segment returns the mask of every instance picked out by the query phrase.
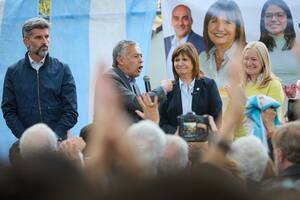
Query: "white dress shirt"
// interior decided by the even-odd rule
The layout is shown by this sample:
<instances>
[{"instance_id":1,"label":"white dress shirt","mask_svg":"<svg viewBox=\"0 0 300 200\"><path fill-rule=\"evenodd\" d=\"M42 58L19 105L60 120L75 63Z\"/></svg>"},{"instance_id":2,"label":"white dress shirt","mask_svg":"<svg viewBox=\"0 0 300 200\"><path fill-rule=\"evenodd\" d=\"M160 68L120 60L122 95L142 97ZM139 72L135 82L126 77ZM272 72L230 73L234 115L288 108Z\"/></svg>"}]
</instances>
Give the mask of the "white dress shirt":
<instances>
[{"instance_id":1,"label":"white dress shirt","mask_svg":"<svg viewBox=\"0 0 300 200\"><path fill-rule=\"evenodd\" d=\"M189 84L187 84L183 82L179 79L179 84L181 93L182 109L182 114L185 114L189 112L192 112L192 93L194 89L195 79Z\"/></svg>"}]
</instances>

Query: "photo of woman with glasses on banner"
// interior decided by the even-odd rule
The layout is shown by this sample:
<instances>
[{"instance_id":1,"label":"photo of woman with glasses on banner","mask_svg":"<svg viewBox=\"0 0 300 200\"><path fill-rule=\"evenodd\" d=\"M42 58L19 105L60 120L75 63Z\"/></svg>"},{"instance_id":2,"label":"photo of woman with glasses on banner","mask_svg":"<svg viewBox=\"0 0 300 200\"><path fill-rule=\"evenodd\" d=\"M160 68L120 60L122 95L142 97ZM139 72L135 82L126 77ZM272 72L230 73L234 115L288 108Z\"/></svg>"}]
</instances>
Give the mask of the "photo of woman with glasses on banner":
<instances>
[{"instance_id":1,"label":"photo of woman with glasses on banner","mask_svg":"<svg viewBox=\"0 0 300 200\"><path fill-rule=\"evenodd\" d=\"M296 35L294 27L292 14L290 9L286 3L282 0L269 0L264 3L261 11L260 30L261 34L259 40L264 43L267 47L269 51L271 63L272 71L280 80L282 84L287 97L292 98L296 95L296 83L299 78L300 74L300 64L298 59L293 49L296 44Z\"/></svg>"}]
</instances>

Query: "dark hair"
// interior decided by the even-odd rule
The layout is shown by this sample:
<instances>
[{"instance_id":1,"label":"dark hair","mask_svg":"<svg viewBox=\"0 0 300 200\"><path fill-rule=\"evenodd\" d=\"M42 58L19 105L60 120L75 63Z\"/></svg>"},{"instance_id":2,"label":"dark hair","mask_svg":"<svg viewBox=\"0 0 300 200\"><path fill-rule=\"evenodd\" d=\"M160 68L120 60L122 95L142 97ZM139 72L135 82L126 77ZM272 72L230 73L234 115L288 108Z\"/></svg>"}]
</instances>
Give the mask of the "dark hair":
<instances>
[{"instance_id":1,"label":"dark hair","mask_svg":"<svg viewBox=\"0 0 300 200\"><path fill-rule=\"evenodd\" d=\"M86 144L85 148L82 151L82 152L86 157L86 151L90 143L90 141L93 136L92 137L93 131L95 128L95 123L91 123L86 125L82 128L81 128L79 136L83 139Z\"/></svg>"},{"instance_id":2,"label":"dark hair","mask_svg":"<svg viewBox=\"0 0 300 200\"><path fill-rule=\"evenodd\" d=\"M267 0L263 6L261 14L260 26L260 30L261 34L259 40L264 43L267 47L269 51L272 51L275 46L276 48L276 44L273 38L268 32L265 27L265 18L264 18L267 8L272 5L275 5L281 8L286 13L287 19L287 25L284 31L284 38L286 42L282 49L283 50L288 50L292 49L295 43L296 34L294 28L292 16L291 12L289 8L286 3L282 0Z\"/></svg>"},{"instance_id":3,"label":"dark hair","mask_svg":"<svg viewBox=\"0 0 300 200\"><path fill-rule=\"evenodd\" d=\"M210 49L214 46L214 44L210 39L208 33L208 24L211 19L215 17L218 17L222 11L224 12L229 21L235 22L236 26L235 41L238 41L239 44L243 46L245 45L245 33L244 24L241 12L237 4L233 1L222 0L221 2L220 0L215 2L215 3L211 5L206 13L204 21L203 29L203 33L204 41L206 48L206 52L208 53Z\"/></svg>"},{"instance_id":4,"label":"dark hair","mask_svg":"<svg viewBox=\"0 0 300 200\"><path fill-rule=\"evenodd\" d=\"M193 78L198 78L198 77L202 78L204 76L201 76L202 72L200 71L200 67L198 54L196 49L192 43L187 42L179 46L173 51L172 58L172 68L175 80L179 80L179 76L175 69L174 64L174 59L180 55L185 55L191 59L193 66L192 74Z\"/></svg>"}]
</instances>

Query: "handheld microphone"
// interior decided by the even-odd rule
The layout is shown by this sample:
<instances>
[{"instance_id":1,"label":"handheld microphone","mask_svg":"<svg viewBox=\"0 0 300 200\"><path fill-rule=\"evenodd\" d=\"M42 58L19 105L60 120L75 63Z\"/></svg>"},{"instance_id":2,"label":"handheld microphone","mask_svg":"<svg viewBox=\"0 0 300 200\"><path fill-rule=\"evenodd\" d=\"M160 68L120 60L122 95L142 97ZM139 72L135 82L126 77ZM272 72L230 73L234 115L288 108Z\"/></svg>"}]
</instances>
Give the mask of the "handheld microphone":
<instances>
[{"instance_id":1,"label":"handheld microphone","mask_svg":"<svg viewBox=\"0 0 300 200\"><path fill-rule=\"evenodd\" d=\"M146 92L147 92L151 91L150 78L149 76L145 75L143 78L145 85Z\"/></svg>"}]
</instances>

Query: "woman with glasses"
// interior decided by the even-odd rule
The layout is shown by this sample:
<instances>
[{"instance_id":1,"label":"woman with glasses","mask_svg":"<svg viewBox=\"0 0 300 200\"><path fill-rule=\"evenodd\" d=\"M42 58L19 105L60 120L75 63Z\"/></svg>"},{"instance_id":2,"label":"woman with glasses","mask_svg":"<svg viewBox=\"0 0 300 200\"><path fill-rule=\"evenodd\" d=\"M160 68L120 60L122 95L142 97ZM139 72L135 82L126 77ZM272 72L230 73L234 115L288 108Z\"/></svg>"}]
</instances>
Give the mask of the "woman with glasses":
<instances>
[{"instance_id":1,"label":"woman with glasses","mask_svg":"<svg viewBox=\"0 0 300 200\"><path fill-rule=\"evenodd\" d=\"M261 30L260 41L264 43L267 47L269 52L271 63L272 72L279 78L284 88L295 88L296 90L295 84L299 78L300 70L300 65L298 60L296 56L292 50L295 45L295 40L296 36L293 23L292 15L290 10L286 3L282 0L267 0L263 6L261 14L260 29ZM293 97L292 93L287 93L287 97Z\"/></svg>"}]
</instances>

